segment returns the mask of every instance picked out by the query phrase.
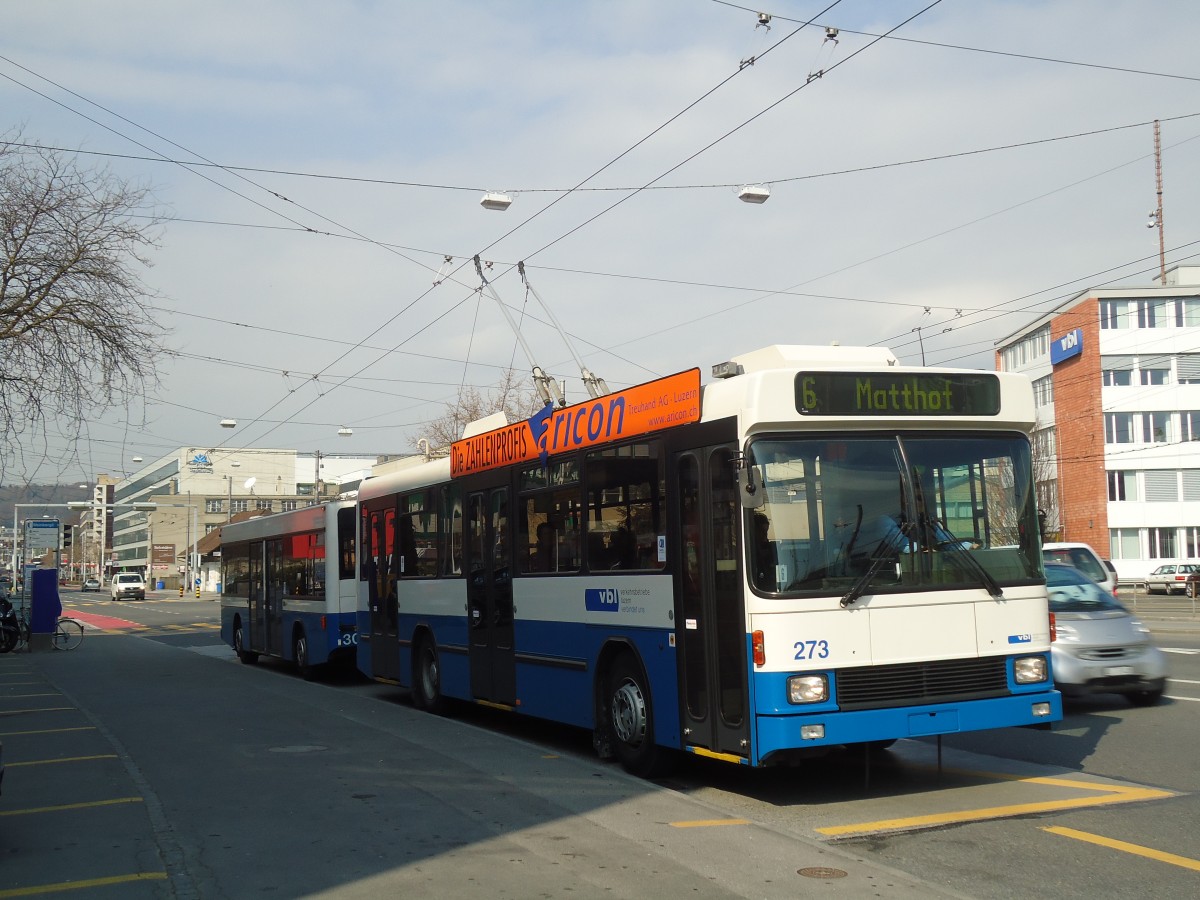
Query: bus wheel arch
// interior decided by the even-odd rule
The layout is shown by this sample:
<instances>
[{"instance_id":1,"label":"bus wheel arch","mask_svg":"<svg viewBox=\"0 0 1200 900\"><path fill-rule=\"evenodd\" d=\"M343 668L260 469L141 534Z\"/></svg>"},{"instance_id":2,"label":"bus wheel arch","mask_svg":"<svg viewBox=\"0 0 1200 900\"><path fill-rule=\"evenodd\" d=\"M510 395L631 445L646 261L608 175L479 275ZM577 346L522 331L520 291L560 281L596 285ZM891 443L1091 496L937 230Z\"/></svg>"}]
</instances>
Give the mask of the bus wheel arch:
<instances>
[{"instance_id":1,"label":"bus wheel arch","mask_svg":"<svg viewBox=\"0 0 1200 900\"><path fill-rule=\"evenodd\" d=\"M233 648L236 655L243 664L253 664L257 662L258 658L258 654L245 648L245 634L241 618L240 616L235 616L233 624Z\"/></svg>"},{"instance_id":2,"label":"bus wheel arch","mask_svg":"<svg viewBox=\"0 0 1200 900\"><path fill-rule=\"evenodd\" d=\"M614 642L603 650L598 665L596 725L594 735L594 745L602 758L615 757L627 771L637 776L651 778L664 773L670 764L670 751L656 744L654 736L654 704L645 670L636 651L626 642Z\"/></svg>"},{"instance_id":3,"label":"bus wheel arch","mask_svg":"<svg viewBox=\"0 0 1200 900\"><path fill-rule=\"evenodd\" d=\"M442 693L440 660L434 637L426 627L415 631L412 643L412 695L415 706L431 714L440 715L445 711L445 699Z\"/></svg>"}]
</instances>

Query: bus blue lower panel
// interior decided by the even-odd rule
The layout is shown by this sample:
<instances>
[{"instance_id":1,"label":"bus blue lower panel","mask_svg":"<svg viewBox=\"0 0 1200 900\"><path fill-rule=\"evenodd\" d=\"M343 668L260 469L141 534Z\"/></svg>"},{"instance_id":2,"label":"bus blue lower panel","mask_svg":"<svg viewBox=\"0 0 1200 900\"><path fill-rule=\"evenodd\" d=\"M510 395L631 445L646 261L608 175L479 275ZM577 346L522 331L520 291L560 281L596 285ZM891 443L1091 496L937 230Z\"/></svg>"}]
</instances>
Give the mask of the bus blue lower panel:
<instances>
[{"instance_id":1,"label":"bus blue lower panel","mask_svg":"<svg viewBox=\"0 0 1200 900\"><path fill-rule=\"evenodd\" d=\"M681 746L675 649L669 630L594 626L581 623L517 621L514 631L514 660L517 690L515 710L524 714L586 728L594 726L593 687L598 659L604 647L612 642L622 642L636 654L644 668L650 690L656 742L670 746ZM433 634L438 651L442 692L444 696L472 701L468 636L465 618L400 615L401 650L400 668L402 685L411 681L412 635L422 628Z\"/></svg>"},{"instance_id":2,"label":"bus blue lower panel","mask_svg":"<svg viewBox=\"0 0 1200 900\"><path fill-rule=\"evenodd\" d=\"M310 664L318 665L354 654L357 644L354 613L285 613L280 623L276 645L279 649L278 657L290 661L294 660L293 637L298 627L303 628L307 641ZM235 619L241 620L246 649L258 652L264 651L250 645L251 631L248 606L223 606L221 612L221 640L232 648Z\"/></svg>"},{"instance_id":3,"label":"bus blue lower panel","mask_svg":"<svg viewBox=\"0 0 1200 900\"><path fill-rule=\"evenodd\" d=\"M844 712L835 710L783 716L758 716L757 721L757 758L762 761L775 752L783 750L955 733L1006 727L1043 724L1062 719L1061 695L1052 689L1003 697L957 702ZM807 740L801 738L802 725L824 725L824 737ZM1049 705L1049 716L1034 715L1033 706L1040 703Z\"/></svg>"}]
</instances>

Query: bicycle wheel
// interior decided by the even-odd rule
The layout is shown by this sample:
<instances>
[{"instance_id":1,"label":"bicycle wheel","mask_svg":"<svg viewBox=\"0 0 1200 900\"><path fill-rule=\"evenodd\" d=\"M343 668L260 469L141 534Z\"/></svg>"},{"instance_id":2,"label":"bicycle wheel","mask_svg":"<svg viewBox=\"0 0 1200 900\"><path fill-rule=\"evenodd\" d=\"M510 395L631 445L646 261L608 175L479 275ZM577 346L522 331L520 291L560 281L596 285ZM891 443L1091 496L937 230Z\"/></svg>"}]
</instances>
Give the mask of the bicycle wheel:
<instances>
[{"instance_id":1,"label":"bicycle wheel","mask_svg":"<svg viewBox=\"0 0 1200 900\"><path fill-rule=\"evenodd\" d=\"M54 649L70 650L75 648L81 643L83 634L83 626L76 620L64 618L58 621L53 638L53 645Z\"/></svg>"}]
</instances>

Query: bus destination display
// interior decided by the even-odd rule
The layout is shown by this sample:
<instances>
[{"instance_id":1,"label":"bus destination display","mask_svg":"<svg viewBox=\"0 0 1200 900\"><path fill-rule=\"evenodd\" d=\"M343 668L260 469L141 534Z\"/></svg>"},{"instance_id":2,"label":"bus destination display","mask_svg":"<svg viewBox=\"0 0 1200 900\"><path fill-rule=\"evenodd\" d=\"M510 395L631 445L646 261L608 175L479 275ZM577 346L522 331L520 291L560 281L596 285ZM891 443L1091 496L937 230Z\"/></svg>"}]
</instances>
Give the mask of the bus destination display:
<instances>
[{"instance_id":1,"label":"bus destination display","mask_svg":"<svg viewBox=\"0 0 1200 900\"><path fill-rule=\"evenodd\" d=\"M868 416L994 416L1000 412L1000 380L991 374L940 373L836 372L800 372L796 378L796 403L798 412L803 415Z\"/></svg>"}]
</instances>

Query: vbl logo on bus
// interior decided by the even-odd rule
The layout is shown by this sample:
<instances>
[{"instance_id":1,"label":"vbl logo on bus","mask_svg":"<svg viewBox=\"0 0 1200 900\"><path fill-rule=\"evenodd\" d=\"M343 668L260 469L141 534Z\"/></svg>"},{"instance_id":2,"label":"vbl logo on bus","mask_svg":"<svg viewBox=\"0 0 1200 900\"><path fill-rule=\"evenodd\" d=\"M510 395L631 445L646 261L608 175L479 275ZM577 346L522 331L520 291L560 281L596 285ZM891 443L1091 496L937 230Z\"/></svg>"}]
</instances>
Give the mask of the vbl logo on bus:
<instances>
[{"instance_id":1,"label":"vbl logo on bus","mask_svg":"<svg viewBox=\"0 0 1200 900\"><path fill-rule=\"evenodd\" d=\"M619 591L614 588L606 588L602 589L585 589L585 607L587 611L606 612L617 612L619 608Z\"/></svg>"}]
</instances>

